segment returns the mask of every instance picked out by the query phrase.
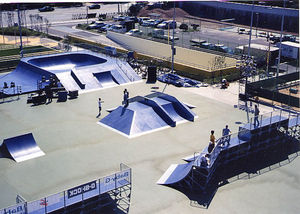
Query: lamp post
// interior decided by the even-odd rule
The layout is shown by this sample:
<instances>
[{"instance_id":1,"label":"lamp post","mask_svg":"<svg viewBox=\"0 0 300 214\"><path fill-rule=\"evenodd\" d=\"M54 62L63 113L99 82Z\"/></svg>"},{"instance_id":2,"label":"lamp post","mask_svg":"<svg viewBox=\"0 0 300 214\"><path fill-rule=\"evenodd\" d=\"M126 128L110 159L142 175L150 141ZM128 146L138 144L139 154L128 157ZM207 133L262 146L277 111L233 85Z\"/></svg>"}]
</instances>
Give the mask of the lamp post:
<instances>
[{"instance_id":1,"label":"lamp post","mask_svg":"<svg viewBox=\"0 0 300 214\"><path fill-rule=\"evenodd\" d=\"M256 13L256 37L258 37L257 30L258 32L258 25L259 13Z\"/></svg>"},{"instance_id":2,"label":"lamp post","mask_svg":"<svg viewBox=\"0 0 300 214\"><path fill-rule=\"evenodd\" d=\"M22 40L22 29L21 25L20 10L20 4L18 4L18 21L19 29L20 43L20 56L22 59L23 55L23 51Z\"/></svg>"},{"instance_id":3,"label":"lamp post","mask_svg":"<svg viewBox=\"0 0 300 214\"><path fill-rule=\"evenodd\" d=\"M86 6L86 14L87 24L88 26L88 6Z\"/></svg>"}]
</instances>

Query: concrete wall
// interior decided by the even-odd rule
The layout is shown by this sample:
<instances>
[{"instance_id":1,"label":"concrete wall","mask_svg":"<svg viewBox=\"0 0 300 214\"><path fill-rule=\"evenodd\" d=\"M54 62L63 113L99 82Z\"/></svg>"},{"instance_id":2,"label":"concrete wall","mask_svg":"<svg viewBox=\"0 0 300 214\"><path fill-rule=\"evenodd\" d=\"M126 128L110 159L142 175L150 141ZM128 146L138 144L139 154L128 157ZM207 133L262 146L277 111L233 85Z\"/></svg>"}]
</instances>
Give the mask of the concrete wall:
<instances>
[{"instance_id":1,"label":"concrete wall","mask_svg":"<svg viewBox=\"0 0 300 214\"><path fill-rule=\"evenodd\" d=\"M161 43L122 34L117 33L108 31L107 37L113 40L123 46L123 47L133 51L162 59L167 59L169 62L171 58L171 45ZM188 49L180 47L176 47L176 54L174 59L175 63L184 65L199 69L205 72L212 72L221 69L213 65L215 60L219 55L193 50ZM225 63L222 69L226 69L230 68L235 67L236 63L236 59L227 57L225 57Z\"/></svg>"}]
</instances>

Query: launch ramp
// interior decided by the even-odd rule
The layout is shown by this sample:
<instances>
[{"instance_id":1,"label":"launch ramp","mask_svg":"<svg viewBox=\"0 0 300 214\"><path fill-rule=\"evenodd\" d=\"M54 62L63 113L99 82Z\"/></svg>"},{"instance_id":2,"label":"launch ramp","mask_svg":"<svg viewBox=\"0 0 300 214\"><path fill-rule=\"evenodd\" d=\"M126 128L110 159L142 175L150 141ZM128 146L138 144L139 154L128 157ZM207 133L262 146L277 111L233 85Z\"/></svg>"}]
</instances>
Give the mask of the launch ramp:
<instances>
[{"instance_id":1,"label":"launch ramp","mask_svg":"<svg viewBox=\"0 0 300 214\"><path fill-rule=\"evenodd\" d=\"M45 154L38 146L31 132L30 134L26 134L10 138L4 139L3 143L1 147L5 149L6 149L9 154L16 162L20 162L38 157L45 155Z\"/></svg>"}]
</instances>

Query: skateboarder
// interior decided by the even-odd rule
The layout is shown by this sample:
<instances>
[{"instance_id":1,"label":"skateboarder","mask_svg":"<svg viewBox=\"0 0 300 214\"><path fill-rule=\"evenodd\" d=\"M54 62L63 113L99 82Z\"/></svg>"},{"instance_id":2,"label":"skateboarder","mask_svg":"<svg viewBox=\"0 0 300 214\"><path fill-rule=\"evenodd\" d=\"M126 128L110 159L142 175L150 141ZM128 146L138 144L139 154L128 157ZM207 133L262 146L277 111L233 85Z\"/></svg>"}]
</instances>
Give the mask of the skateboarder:
<instances>
[{"instance_id":1,"label":"skateboarder","mask_svg":"<svg viewBox=\"0 0 300 214\"><path fill-rule=\"evenodd\" d=\"M99 112L97 116L97 118L100 117L101 113L102 106L103 100L102 102L100 97L98 100L98 104Z\"/></svg>"}]
</instances>

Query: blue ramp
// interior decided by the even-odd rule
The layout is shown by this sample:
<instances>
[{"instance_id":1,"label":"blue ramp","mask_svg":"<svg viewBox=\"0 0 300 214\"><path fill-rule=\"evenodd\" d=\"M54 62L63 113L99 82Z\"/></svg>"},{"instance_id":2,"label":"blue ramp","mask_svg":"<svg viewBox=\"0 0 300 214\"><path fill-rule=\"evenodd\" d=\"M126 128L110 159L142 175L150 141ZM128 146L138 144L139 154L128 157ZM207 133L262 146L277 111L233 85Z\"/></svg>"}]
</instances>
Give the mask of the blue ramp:
<instances>
[{"instance_id":1,"label":"blue ramp","mask_svg":"<svg viewBox=\"0 0 300 214\"><path fill-rule=\"evenodd\" d=\"M130 103L127 107L121 106L114 110L108 115L98 122L103 125L112 129L122 134L124 134L128 137L135 137L148 132L162 128L168 127L168 124L154 111L152 107L143 104L139 102L133 102L135 103Z\"/></svg>"},{"instance_id":2,"label":"blue ramp","mask_svg":"<svg viewBox=\"0 0 300 214\"><path fill-rule=\"evenodd\" d=\"M151 96L146 96L144 97L138 96L130 98L130 102L128 106L120 106L116 109L110 110L110 114L106 116L106 117L99 121L99 125L100 124L113 129L118 132L125 135L130 138L140 136L140 135L163 129L169 127L175 127L177 122L186 121L188 120L181 115L187 116L185 115L189 114L194 119L196 116L191 110L186 111L187 107L183 104L180 104L179 107L173 102L156 96L152 94ZM184 111L183 113L179 111Z\"/></svg>"},{"instance_id":3,"label":"blue ramp","mask_svg":"<svg viewBox=\"0 0 300 214\"><path fill-rule=\"evenodd\" d=\"M38 146L31 132L30 134L26 134L6 139L3 142L2 147L4 146L7 150L10 155L16 162L20 162L38 157L45 155L45 154Z\"/></svg>"},{"instance_id":4,"label":"blue ramp","mask_svg":"<svg viewBox=\"0 0 300 214\"><path fill-rule=\"evenodd\" d=\"M109 71L103 71L105 72L94 73L93 75L95 76L102 86L106 87L118 85L118 84L117 80L113 77L111 72Z\"/></svg>"},{"instance_id":5,"label":"blue ramp","mask_svg":"<svg viewBox=\"0 0 300 214\"><path fill-rule=\"evenodd\" d=\"M180 182L182 180L187 177L191 170L194 163L193 161L185 164L172 164L161 177L157 182L157 184L164 185L169 185Z\"/></svg>"}]
</instances>

